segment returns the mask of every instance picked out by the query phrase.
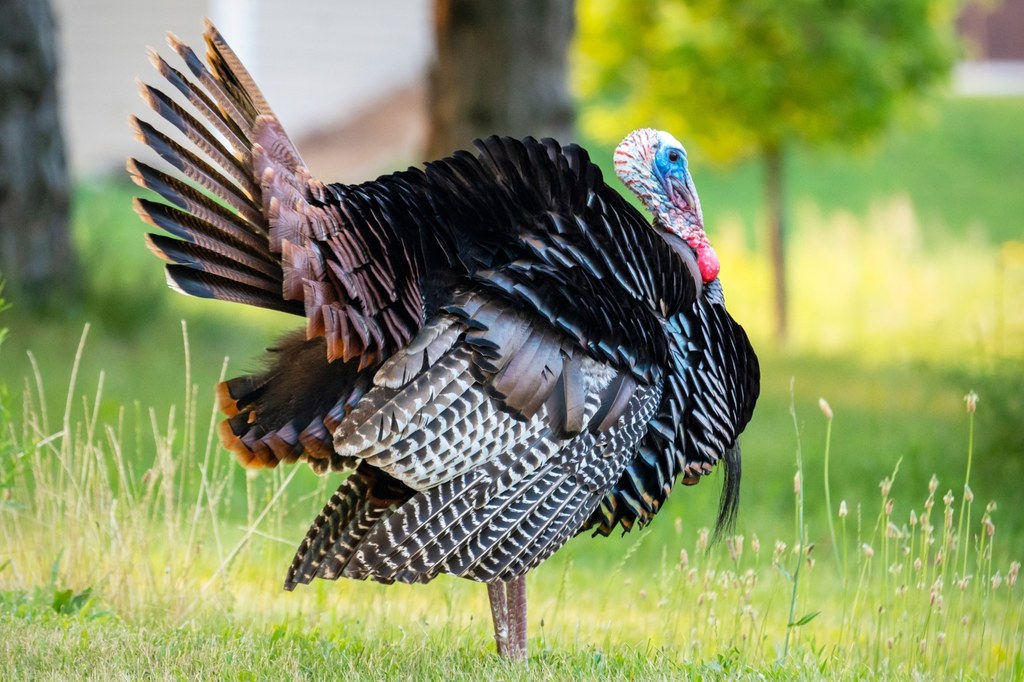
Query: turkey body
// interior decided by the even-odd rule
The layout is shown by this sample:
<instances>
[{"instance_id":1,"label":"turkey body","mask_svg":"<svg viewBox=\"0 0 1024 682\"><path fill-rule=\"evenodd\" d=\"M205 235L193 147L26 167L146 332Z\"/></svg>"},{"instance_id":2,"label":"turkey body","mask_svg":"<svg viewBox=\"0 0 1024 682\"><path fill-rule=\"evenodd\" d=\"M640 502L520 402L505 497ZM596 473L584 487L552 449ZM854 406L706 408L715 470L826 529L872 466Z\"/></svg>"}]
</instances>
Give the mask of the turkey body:
<instances>
[{"instance_id":1,"label":"turkey body","mask_svg":"<svg viewBox=\"0 0 1024 682\"><path fill-rule=\"evenodd\" d=\"M143 97L199 154L144 121L133 121L138 136L187 180L132 159L128 166L134 180L167 201L136 200L139 215L164 233L148 235L150 248L168 263L168 283L183 293L259 306L305 317L305 328L270 349L266 371L220 384L223 442L249 467L303 461L319 472L350 472L312 525L286 575L287 590L318 577L425 583L443 572L495 585L516 582L580 531L608 534L650 522L679 478L694 484L721 460L728 464L721 519L735 511L739 478L738 436L751 416L759 388L758 362L745 334L726 310L720 281L706 278L692 239L655 214L654 225L607 185L583 148L544 141L489 137L467 152L358 185L323 184L312 177L246 71L211 24L207 26L208 68L185 44L169 39L190 76L152 54L155 67L190 106L183 106L154 87L142 86ZM693 207L696 198L683 190L680 205ZM525 642L525 610L518 635Z\"/></svg>"}]
</instances>

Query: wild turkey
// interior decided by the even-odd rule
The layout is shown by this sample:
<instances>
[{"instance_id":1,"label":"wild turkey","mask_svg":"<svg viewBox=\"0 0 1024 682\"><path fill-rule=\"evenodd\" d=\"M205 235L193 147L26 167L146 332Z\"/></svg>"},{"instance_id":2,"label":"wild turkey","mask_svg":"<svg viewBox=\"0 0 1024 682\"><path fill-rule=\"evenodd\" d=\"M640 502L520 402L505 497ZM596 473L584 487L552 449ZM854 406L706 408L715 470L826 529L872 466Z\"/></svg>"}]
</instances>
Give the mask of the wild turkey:
<instances>
[{"instance_id":1,"label":"wild turkey","mask_svg":"<svg viewBox=\"0 0 1024 682\"><path fill-rule=\"evenodd\" d=\"M668 134L646 129L629 134L615 152L616 173L654 215L653 225L606 183L584 149L543 140L492 137L476 142L477 149L357 185L323 184L312 177L251 78L212 24L206 23L209 68L173 35L168 42L187 67L187 75L151 51L154 67L189 105L185 107L152 86L139 85L146 102L198 149L198 154L141 120L132 119L138 137L188 181L131 158L127 164L133 180L169 202L135 199L141 218L168 234L148 234L148 246L165 261L169 286L185 294L243 303L306 317L306 327L271 348L267 371L220 384L223 443L251 468L303 461L320 473L350 471L302 541L285 581L286 590L317 577L425 583L443 572L487 583L500 655L526 656L525 574L582 530L603 535L647 524L658 511L678 478L693 485L719 461L726 465L719 523L730 521L736 509L740 472L737 437L750 419L759 389L758 361L742 328L725 312L717 258L704 233L701 212L682 146Z\"/></svg>"}]
</instances>

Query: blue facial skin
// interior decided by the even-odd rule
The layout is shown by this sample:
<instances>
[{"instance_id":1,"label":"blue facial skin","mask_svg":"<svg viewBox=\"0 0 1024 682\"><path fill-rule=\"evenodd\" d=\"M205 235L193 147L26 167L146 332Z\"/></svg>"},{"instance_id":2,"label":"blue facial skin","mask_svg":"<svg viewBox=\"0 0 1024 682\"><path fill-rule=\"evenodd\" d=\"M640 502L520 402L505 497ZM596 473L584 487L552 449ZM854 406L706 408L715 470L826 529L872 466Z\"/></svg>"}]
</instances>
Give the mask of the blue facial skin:
<instances>
[{"instance_id":1,"label":"blue facial skin","mask_svg":"<svg viewBox=\"0 0 1024 682\"><path fill-rule=\"evenodd\" d=\"M655 154L654 167L654 172L663 186L668 187L667 179L675 177L685 184L688 175L686 154L683 149L673 146L661 146Z\"/></svg>"}]
</instances>

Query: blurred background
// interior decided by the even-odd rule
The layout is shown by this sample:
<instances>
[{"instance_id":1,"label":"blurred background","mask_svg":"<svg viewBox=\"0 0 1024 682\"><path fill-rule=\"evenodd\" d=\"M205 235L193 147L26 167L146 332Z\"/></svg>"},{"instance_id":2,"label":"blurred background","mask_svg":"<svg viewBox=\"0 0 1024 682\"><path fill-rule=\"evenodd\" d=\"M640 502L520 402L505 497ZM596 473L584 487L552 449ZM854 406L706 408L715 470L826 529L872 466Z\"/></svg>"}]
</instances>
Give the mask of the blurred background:
<instances>
[{"instance_id":1,"label":"blurred background","mask_svg":"<svg viewBox=\"0 0 1024 682\"><path fill-rule=\"evenodd\" d=\"M316 175L326 181L355 182L445 154L486 133L548 136L582 142L610 176L611 149L627 132L642 125L668 129L686 144L709 234L723 262L722 277L732 314L749 330L763 362L763 398L743 440L746 475L740 523L771 527L791 523L794 451L802 446L809 478L820 477L825 425L818 398L826 398L835 414L832 455L833 499L874 500L880 479L900 467L895 497L907 506L924 498L932 474L947 488L961 485L968 443L965 393L979 393L972 485L977 497L999 501L998 521L1011 549L1024 552L1024 513L1012 504L1024 474L1024 44L1024 0L799 1L779 5L755 0L576 0L387 0L371 3L188 0L127 3L110 0L8 0L0 11L0 264L8 307L0 316L7 334L0 349L0 464L6 468L68 408L137 435L125 444L143 472L153 450L149 422L166 419L196 384L200 414L212 409L212 391L226 358L229 376L259 366L259 352L298 320L179 296L166 289L160 265L146 250L123 165L128 155L146 156L125 123L130 113L145 114L133 79L158 82L145 56L149 44L169 56L162 39L168 29L199 49L202 16L210 16L249 68ZM714 482L672 496L673 515L695 525L712 523L717 492ZM817 488L807 491L811 519L821 523L823 502ZM295 536L301 533L315 499L295 515Z\"/></svg>"}]
</instances>

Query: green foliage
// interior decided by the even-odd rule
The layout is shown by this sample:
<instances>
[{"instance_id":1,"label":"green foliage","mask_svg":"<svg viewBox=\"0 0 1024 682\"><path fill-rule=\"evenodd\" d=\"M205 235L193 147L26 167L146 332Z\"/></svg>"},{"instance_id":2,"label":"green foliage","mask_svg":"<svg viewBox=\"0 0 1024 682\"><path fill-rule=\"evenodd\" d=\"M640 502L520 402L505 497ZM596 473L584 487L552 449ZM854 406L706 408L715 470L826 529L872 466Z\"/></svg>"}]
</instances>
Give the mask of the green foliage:
<instances>
[{"instance_id":1,"label":"green foliage","mask_svg":"<svg viewBox=\"0 0 1024 682\"><path fill-rule=\"evenodd\" d=\"M759 0L590 0L581 4L579 15L578 90L585 103L580 121L585 132L600 139L615 140L632 127L664 127L700 149L700 155L725 162L753 152L763 158L773 293L771 307L775 340L781 342L789 336L789 292L784 227L786 222L784 168L786 155L795 144L856 146L879 135L898 111L916 103L948 77L956 51L954 35L955 0L911 0L895 3L884 0L799 0L769 4Z\"/></svg>"},{"instance_id":2,"label":"green foliage","mask_svg":"<svg viewBox=\"0 0 1024 682\"><path fill-rule=\"evenodd\" d=\"M61 556L59 553L51 567L49 583L38 585L29 590L0 590L0 613L5 611L20 618L31 620L47 619L55 616L73 619L94 620L111 616L111 611L98 609L93 589L88 587L79 591L60 587L58 583L59 569ZM11 564L10 560L0 564L0 574Z\"/></svg>"},{"instance_id":3,"label":"green foliage","mask_svg":"<svg viewBox=\"0 0 1024 682\"><path fill-rule=\"evenodd\" d=\"M147 251L144 239L145 227L132 209L132 197L139 192L127 183L102 185L85 184L77 189L73 209L73 238L79 260L88 274L84 279L82 297L87 318L113 332L127 334L152 322L164 310L168 297L160 266Z\"/></svg>"},{"instance_id":4,"label":"green foliage","mask_svg":"<svg viewBox=\"0 0 1024 682\"><path fill-rule=\"evenodd\" d=\"M947 78L955 58L954 19L958 4L952 0L911 0L895 3L884 0L801 0L769 4L756 0L583 0L579 6L577 88L583 99L581 122L587 135L614 142L632 127L653 126L671 130L682 139L695 141L707 156L721 160L794 142L857 144L877 135L900 109L932 91Z\"/></svg>"},{"instance_id":5,"label":"green foliage","mask_svg":"<svg viewBox=\"0 0 1024 682\"><path fill-rule=\"evenodd\" d=\"M971 98L949 97L941 100L921 127L892 129L869 148L854 154L837 149L793 149L788 166L788 201L795 206L814 204L825 217L840 211L865 217L875 204L891 201L894 196L907 196L929 233L928 243L937 237L983 235L992 243L1022 238L1019 215L1024 214L1024 173L1019 172L1021 150L1024 146L1024 98ZM747 241L755 243L754 232L761 210L757 160L748 160L728 169L711 166L700 154L690 159L712 242L723 218L732 215L742 221ZM800 225L792 225L798 238Z\"/></svg>"}]
</instances>

